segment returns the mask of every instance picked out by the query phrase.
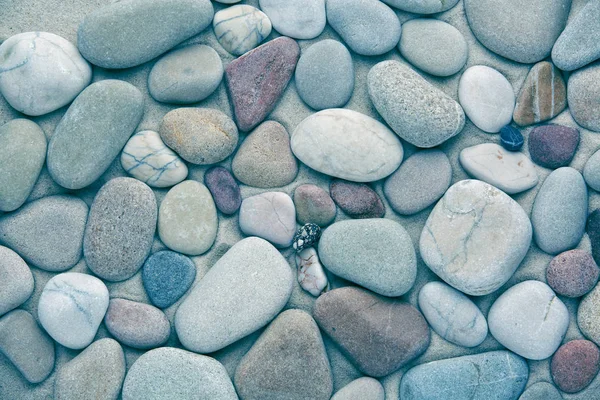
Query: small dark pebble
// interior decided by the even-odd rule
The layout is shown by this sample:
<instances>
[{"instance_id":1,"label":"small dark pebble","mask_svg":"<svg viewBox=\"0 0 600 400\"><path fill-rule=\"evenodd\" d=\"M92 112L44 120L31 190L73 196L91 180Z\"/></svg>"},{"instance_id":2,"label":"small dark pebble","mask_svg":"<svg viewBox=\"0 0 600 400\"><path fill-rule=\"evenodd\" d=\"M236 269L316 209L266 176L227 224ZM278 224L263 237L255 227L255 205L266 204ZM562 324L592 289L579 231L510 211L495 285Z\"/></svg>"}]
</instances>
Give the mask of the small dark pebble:
<instances>
[{"instance_id":1,"label":"small dark pebble","mask_svg":"<svg viewBox=\"0 0 600 400\"><path fill-rule=\"evenodd\" d=\"M519 151L522 147L524 142L524 138L518 129L509 125L507 125L500 129L500 138L501 144L506 150L511 151Z\"/></svg>"},{"instance_id":2,"label":"small dark pebble","mask_svg":"<svg viewBox=\"0 0 600 400\"><path fill-rule=\"evenodd\" d=\"M240 208L242 200L239 186L230 172L223 167L216 166L218 167L213 167L206 171L204 178L205 184L211 193L218 209L224 214L230 215L235 213Z\"/></svg>"},{"instance_id":3,"label":"small dark pebble","mask_svg":"<svg viewBox=\"0 0 600 400\"><path fill-rule=\"evenodd\" d=\"M292 245L295 251L301 251L306 248L312 247L316 244L319 239L321 235L321 228L317 224L311 223L307 223L297 231L293 238L293 243Z\"/></svg>"},{"instance_id":4,"label":"small dark pebble","mask_svg":"<svg viewBox=\"0 0 600 400\"><path fill-rule=\"evenodd\" d=\"M339 208L350 217L362 219L369 218L380 218L384 216L385 212L385 207L379 195L365 183L359 183L344 181L345 180L333 179L330 185L330 195Z\"/></svg>"},{"instance_id":5,"label":"small dark pebble","mask_svg":"<svg viewBox=\"0 0 600 400\"><path fill-rule=\"evenodd\" d=\"M150 256L146 261L142 270L142 282L152 304L160 308L165 308L170 306L179 300L187 291L191 287L196 275L196 269L195 265L191 259L181 254L171 251L159 251Z\"/></svg>"}]
</instances>

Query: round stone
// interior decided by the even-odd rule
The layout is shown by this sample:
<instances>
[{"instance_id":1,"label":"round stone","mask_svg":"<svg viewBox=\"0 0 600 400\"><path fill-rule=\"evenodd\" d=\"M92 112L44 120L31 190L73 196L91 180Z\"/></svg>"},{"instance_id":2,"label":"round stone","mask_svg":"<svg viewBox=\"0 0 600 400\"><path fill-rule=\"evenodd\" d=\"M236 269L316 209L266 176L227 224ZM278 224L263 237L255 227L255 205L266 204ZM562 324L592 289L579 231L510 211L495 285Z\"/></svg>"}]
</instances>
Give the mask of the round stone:
<instances>
[{"instance_id":1,"label":"round stone","mask_svg":"<svg viewBox=\"0 0 600 400\"><path fill-rule=\"evenodd\" d=\"M256 8L249 5L243 4L226 8L221 10L216 13L213 19L213 28L216 38L224 49L235 56L241 55L251 50L257 46L271 33L272 27L271 21L267 15Z\"/></svg>"},{"instance_id":2,"label":"round stone","mask_svg":"<svg viewBox=\"0 0 600 400\"><path fill-rule=\"evenodd\" d=\"M278 247L284 248L291 246L293 237L296 231L295 207L293 201L287 194L280 192L266 192L261 194L249 197L243 200L240 210L239 217L239 225L242 232L248 236L257 236L266 239Z\"/></svg>"},{"instance_id":3,"label":"round stone","mask_svg":"<svg viewBox=\"0 0 600 400\"><path fill-rule=\"evenodd\" d=\"M558 294L568 297L580 297L591 291L598 281L600 275L600 271L591 254L582 250L575 249L561 253L552 259L546 271L546 278L549 286Z\"/></svg>"},{"instance_id":4,"label":"round stone","mask_svg":"<svg viewBox=\"0 0 600 400\"><path fill-rule=\"evenodd\" d=\"M580 69L572 73L569 77L567 91L569 110L573 118L580 126L593 131L600 132L600 102L594 99L600 98L600 64L596 63L584 68Z\"/></svg>"},{"instance_id":5,"label":"round stone","mask_svg":"<svg viewBox=\"0 0 600 400\"><path fill-rule=\"evenodd\" d=\"M314 223L322 227L329 225L335 218L337 210L335 204L326 190L312 184L303 184L296 188L293 195L293 200L296 210L296 217L299 223L303 224L310 223Z\"/></svg>"},{"instance_id":6,"label":"round stone","mask_svg":"<svg viewBox=\"0 0 600 400\"><path fill-rule=\"evenodd\" d=\"M361 377L349 383L334 394L331 400L352 400L356 399L367 400L385 400L385 392L383 387L379 381L370 377Z\"/></svg>"},{"instance_id":7,"label":"round stone","mask_svg":"<svg viewBox=\"0 0 600 400\"><path fill-rule=\"evenodd\" d=\"M596 285L594 289L585 296L580 303L577 312L577 323L580 330L583 335L597 344L600 345L600 326L597 322L600 317L600 285Z\"/></svg>"},{"instance_id":8,"label":"round stone","mask_svg":"<svg viewBox=\"0 0 600 400\"><path fill-rule=\"evenodd\" d=\"M17 307L29 299L34 290L34 279L29 267L19 255L7 247L0 246L0 316Z\"/></svg>"},{"instance_id":9,"label":"round stone","mask_svg":"<svg viewBox=\"0 0 600 400\"><path fill-rule=\"evenodd\" d=\"M298 282L302 288L317 298L328 286L328 280L322 265L319 260L318 254L314 248L310 247L296 253L295 259L298 270Z\"/></svg>"},{"instance_id":10,"label":"round stone","mask_svg":"<svg viewBox=\"0 0 600 400\"><path fill-rule=\"evenodd\" d=\"M207 170L204 176L204 182L211 193L216 206L221 213L228 215L234 214L240 207L242 202L241 193L239 186L229 171L223 167L216 166Z\"/></svg>"},{"instance_id":11,"label":"round stone","mask_svg":"<svg viewBox=\"0 0 600 400\"><path fill-rule=\"evenodd\" d=\"M543 167L553 169L569 165L574 156L580 140L580 135L578 130L574 128L554 124L535 127L530 133L528 143L530 156L535 163Z\"/></svg>"},{"instance_id":12,"label":"round stone","mask_svg":"<svg viewBox=\"0 0 600 400\"><path fill-rule=\"evenodd\" d=\"M385 213L385 207L382 201L375 191L366 184L346 181L335 179L330 182L330 193L332 198L336 204L344 213L353 218L382 218Z\"/></svg>"},{"instance_id":13,"label":"round stone","mask_svg":"<svg viewBox=\"0 0 600 400\"><path fill-rule=\"evenodd\" d=\"M297 39L312 39L320 35L324 29L326 24L326 19L325 0L259 0L260 7L267 15L271 20L273 26L282 36L286 36Z\"/></svg>"},{"instance_id":14,"label":"round stone","mask_svg":"<svg viewBox=\"0 0 600 400\"><path fill-rule=\"evenodd\" d=\"M596 151L587 161L584 168L583 172L583 176L588 186L597 191L600 191L600 151Z\"/></svg>"},{"instance_id":15,"label":"round stone","mask_svg":"<svg viewBox=\"0 0 600 400\"><path fill-rule=\"evenodd\" d=\"M524 143L524 138L520 131L510 125L506 125L500 129L500 138L501 144L506 150L511 151L519 151L522 147Z\"/></svg>"},{"instance_id":16,"label":"round stone","mask_svg":"<svg viewBox=\"0 0 600 400\"><path fill-rule=\"evenodd\" d=\"M599 372L600 368L600 351L596 345L592 342L587 340L573 340L561 346L556 352L552 358L550 367L553 381L561 391L568 393L575 393L580 391L589 385Z\"/></svg>"},{"instance_id":17,"label":"round stone","mask_svg":"<svg viewBox=\"0 0 600 400\"><path fill-rule=\"evenodd\" d=\"M552 383L542 381L534 384L528 387L519 398L519 400L563 400L562 396L556 387Z\"/></svg>"},{"instance_id":18,"label":"round stone","mask_svg":"<svg viewBox=\"0 0 600 400\"><path fill-rule=\"evenodd\" d=\"M142 281L147 294L153 304L161 308L167 308L179 300L187 291L191 287L196 275L196 268L192 260L185 256L175 252L169 251L160 251L151 255L146 261L142 270Z\"/></svg>"},{"instance_id":19,"label":"round stone","mask_svg":"<svg viewBox=\"0 0 600 400\"><path fill-rule=\"evenodd\" d=\"M446 0L442 1L436 0L383 0L383 2L391 6L407 12L419 14L432 14L446 11L454 7L458 2L458 0Z\"/></svg>"}]
</instances>

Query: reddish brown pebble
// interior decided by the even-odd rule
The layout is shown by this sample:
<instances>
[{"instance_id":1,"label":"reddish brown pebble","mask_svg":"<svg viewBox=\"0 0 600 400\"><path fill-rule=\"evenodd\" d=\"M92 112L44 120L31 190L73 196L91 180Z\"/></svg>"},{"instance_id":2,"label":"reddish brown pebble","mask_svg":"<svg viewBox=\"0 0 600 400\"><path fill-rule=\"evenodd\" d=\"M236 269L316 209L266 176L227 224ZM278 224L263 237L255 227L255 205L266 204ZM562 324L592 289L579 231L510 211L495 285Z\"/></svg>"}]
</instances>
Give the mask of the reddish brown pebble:
<instances>
[{"instance_id":1,"label":"reddish brown pebble","mask_svg":"<svg viewBox=\"0 0 600 400\"><path fill-rule=\"evenodd\" d=\"M222 167L213 167L206 171L204 178L204 182L211 193L218 209L224 214L230 215L234 213L240 208L242 200L239 186L229 171Z\"/></svg>"},{"instance_id":2,"label":"reddish brown pebble","mask_svg":"<svg viewBox=\"0 0 600 400\"><path fill-rule=\"evenodd\" d=\"M364 183L349 182L344 180L334 179L330 185L330 193L333 200L342 211L352 218L380 218L384 216L385 212L385 207L381 199L376 192Z\"/></svg>"},{"instance_id":3,"label":"reddish brown pebble","mask_svg":"<svg viewBox=\"0 0 600 400\"><path fill-rule=\"evenodd\" d=\"M529 136L529 150L531 158L534 162L540 166L553 169L569 165L574 156L579 143L580 137L579 130L564 126L550 124L548 125L539 126L532 130Z\"/></svg>"},{"instance_id":4,"label":"reddish brown pebble","mask_svg":"<svg viewBox=\"0 0 600 400\"><path fill-rule=\"evenodd\" d=\"M587 340L573 340L561 346L554 355L551 362L551 372L554 382L560 390L569 393L579 392L589 385L600 370L600 351L596 345L592 342Z\"/></svg>"},{"instance_id":5,"label":"reddish brown pebble","mask_svg":"<svg viewBox=\"0 0 600 400\"><path fill-rule=\"evenodd\" d=\"M554 258L550 263L546 272L547 283L557 294L569 297L579 297L584 295L590 291L594 287L598 280L600 275L600 270L590 253L582 250L575 249L561 253Z\"/></svg>"},{"instance_id":6,"label":"reddish brown pebble","mask_svg":"<svg viewBox=\"0 0 600 400\"><path fill-rule=\"evenodd\" d=\"M337 210L335 204L328 193L324 189L312 184L305 184L297 187L294 192L293 199L296 208L297 218L298 222L302 224L310 223L314 223L322 227L329 225L335 218Z\"/></svg>"}]
</instances>

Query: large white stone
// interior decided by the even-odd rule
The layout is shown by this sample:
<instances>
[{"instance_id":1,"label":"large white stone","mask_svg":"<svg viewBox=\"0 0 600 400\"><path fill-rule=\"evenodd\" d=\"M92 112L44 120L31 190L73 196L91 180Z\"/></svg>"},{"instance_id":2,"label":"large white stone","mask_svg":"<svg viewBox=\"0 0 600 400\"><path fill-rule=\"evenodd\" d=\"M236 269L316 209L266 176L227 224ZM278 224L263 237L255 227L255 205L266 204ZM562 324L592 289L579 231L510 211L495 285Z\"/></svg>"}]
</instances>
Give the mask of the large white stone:
<instances>
[{"instance_id":1,"label":"large white stone","mask_svg":"<svg viewBox=\"0 0 600 400\"><path fill-rule=\"evenodd\" d=\"M243 200L239 212L239 224L240 228L245 235L252 236L257 236L266 239L278 247L289 247L296 231L296 214L294 204L292 200L287 194L280 192L268 192L249 197Z\"/></svg>"},{"instance_id":2,"label":"large white stone","mask_svg":"<svg viewBox=\"0 0 600 400\"><path fill-rule=\"evenodd\" d=\"M326 24L326 19L325 0L259 0L260 7L267 15L271 20L275 29L282 35L297 39L311 39L319 36L324 29Z\"/></svg>"},{"instance_id":3,"label":"large white stone","mask_svg":"<svg viewBox=\"0 0 600 400\"><path fill-rule=\"evenodd\" d=\"M271 33L272 27L271 22L266 14L256 8L249 5L242 4L223 9L215 14L213 21L213 28L217 39L223 48L232 54L238 56L243 54L254 48L258 45Z\"/></svg>"}]
</instances>

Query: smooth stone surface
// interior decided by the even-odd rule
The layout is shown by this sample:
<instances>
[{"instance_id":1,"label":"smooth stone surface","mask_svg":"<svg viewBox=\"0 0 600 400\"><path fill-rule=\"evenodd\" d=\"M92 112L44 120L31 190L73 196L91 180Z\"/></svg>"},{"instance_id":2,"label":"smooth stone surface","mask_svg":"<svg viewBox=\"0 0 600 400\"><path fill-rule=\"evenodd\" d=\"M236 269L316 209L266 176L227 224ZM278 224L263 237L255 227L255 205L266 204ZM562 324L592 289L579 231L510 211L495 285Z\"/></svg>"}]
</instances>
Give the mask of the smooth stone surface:
<instances>
[{"instance_id":1,"label":"smooth stone surface","mask_svg":"<svg viewBox=\"0 0 600 400\"><path fill-rule=\"evenodd\" d=\"M535 163L543 167L553 169L569 165L574 156L580 141L580 135L578 130L574 128L558 125L551 124L536 127L530 132L528 143L530 156Z\"/></svg>"},{"instance_id":2,"label":"smooth stone surface","mask_svg":"<svg viewBox=\"0 0 600 400\"><path fill-rule=\"evenodd\" d=\"M532 235L532 227L527 215L520 205L499 189L481 181L473 180L463 180L451 186L430 214L420 238L420 254L428 267L450 285L468 295L479 296L491 293L498 289L513 275L528 251ZM482 270L481 265L487 266Z\"/></svg>"},{"instance_id":3,"label":"smooth stone surface","mask_svg":"<svg viewBox=\"0 0 600 400\"><path fill-rule=\"evenodd\" d=\"M254 49L233 61L226 67L225 78L238 128L242 131L250 131L266 118L273 109L281 96L292 76L300 55L300 48L294 40L287 37L278 37Z\"/></svg>"},{"instance_id":4,"label":"smooth stone surface","mask_svg":"<svg viewBox=\"0 0 600 400\"><path fill-rule=\"evenodd\" d=\"M538 176L535 167L529 158L524 154L520 152L511 152L506 150L499 145L494 143L485 143L465 148L460 152L459 159L461 165L467 173L475 178L488 183L509 194L514 194L522 192L536 186L538 182Z\"/></svg>"},{"instance_id":5,"label":"smooth stone surface","mask_svg":"<svg viewBox=\"0 0 600 400\"><path fill-rule=\"evenodd\" d=\"M60 344L71 349L82 349L88 346L93 340L109 305L109 293L107 288L101 280L93 276L81 273L67 272L55 276L47 282L40 297L38 307L38 316L40 323L52 338Z\"/></svg>"},{"instance_id":6,"label":"smooth stone surface","mask_svg":"<svg viewBox=\"0 0 600 400\"><path fill-rule=\"evenodd\" d=\"M522 147L524 143L524 139L523 136L519 130L510 125L506 125L500 129L500 141L502 146L509 151L519 151Z\"/></svg>"},{"instance_id":7,"label":"smooth stone surface","mask_svg":"<svg viewBox=\"0 0 600 400\"><path fill-rule=\"evenodd\" d=\"M383 386L376 379L368 377L363 377L354 380L342 388L334 394L331 400L385 400L385 394Z\"/></svg>"},{"instance_id":8,"label":"smooth stone surface","mask_svg":"<svg viewBox=\"0 0 600 400\"><path fill-rule=\"evenodd\" d=\"M327 191L313 184L304 184L299 186L294 190L293 197L293 201L295 205L297 221L301 224L314 223L322 227L329 225L335 218L337 210L335 204Z\"/></svg>"},{"instance_id":9,"label":"smooth stone surface","mask_svg":"<svg viewBox=\"0 0 600 400\"><path fill-rule=\"evenodd\" d=\"M597 322L600 317L600 285L596 285L594 289L583 298L579 305L577 312L577 323L580 330L583 335L597 344L600 345L600 326Z\"/></svg>"},{"instance_id":10,"label":"smooth stone surface","mask_svg":"<svg viewBox=\"0 0 600 400\"><path fill-rule=\"evenodd\" d=\"M267 15L270 19L275 29L282 35L297 39L312 39L320 35L324 29L326 24L326 19L325 0L259 0L260 7Z\"/></svg>"},{"instance_id":11,"label":"smooth stone surface","mask_svg":"<svg viewBox=\"0 0 600 400\"><path fill-rule=\"evenodd\" d=\"M249 197L243 200L240 210L239 217L239 226L242 232L248 236L257 236L267 240L272 243L277 247L285 248L291 246L293 237L296 231L295 208L292 200L287 194L280 192L266 192L261 194Z\"/></svg>"},{"instance_id":12,"label":"smooth stone surface","mask_svg":"<svg viewBox=\"0 0 600 400\"><path fill-rule=\"evenodd\" d=\"M217 12L213 19L212 25L217 39L224 49L235 56L239 56L251 50L257 46L271 33L272 25L268 16L263 12L249 5L242 4L223 9Z\"/></svg>"},{"instance_id":13,"label":"smooth stone surface","mask_svg":"<svg viewBox=\"0 0 600 400\"><path fill-rule=\"evenodd\" d=\"M295 71L295 85L301 99L311 107L317 110L342 107L350 100L354 89L355 79L354 67L350 53L342 43L331 39L325 39L312 45L302 53Z\"/></svg>"},{"instance_id":14,"label":"smooth stone surface","mask_svg":"<svg viewBox=\"0 0 600 400\"><path fill-rule=\"evenodd\" d=\"M81 199L71 196L62 195L45 197L27 204L15 212L0 217L0 241L13 249L31 265L51 272L63 271L72 267L81 259L84 232L88 215L88 207Z\"/></svg>"},{"instance_id":15,"label":"smooth stone surface","mask_svg":"<svg viewBox=\"0 0 600 400\"><path fill-rule=\"evenodd\" d=\"M162 242L170 249L188 255L201 255L210 249L216 238L218 227L217 209L208 188L199 182L192 180L187 180L172 188L166 195L161 203L158 215L158 233Z\"/></svg>"},{"instance_id":16,"label":"smooth stone surface","mask_svg":"<svg viewBox=\"0 0 600 400\"><path fill-rule=\"evenodd\" d=\"M529 375L529 370L526 360L508 351L493 351L483 353L435 361L419 365L409 370L402 378L400 386L400 395L403 400L430 400L439 399L440 392L444 394L444 399L449 400L469 399L478 400L496 399L501 400L515 400L525 388Z\"/></svg>"},{"instance_id":17,"label":"smooth stone surface","mask_svg":"<svg viewBox=\"0 0 600 400\"><path fill-rule=\"evenodd\" d=\"M318 251L321 261L328 270L345 279L353 282L384 296L394 297L403 295L412 288L416 277L416 255L411 239L404 227L398 223L387 219L368 219L364 220L348 220L335 223L324 231L319 242Z\"/></svg>"},{"instance_id":18,"label":"smooth stone surface","mask_svg":"<svg viewBox=\"0 0 600 400\"><path fill-rule=\"evenodd\" d=\"M143 267L142 274L142 279L145 290L151 302L158 307L163 308L169 307L181 298L191 286L196 275L196 268L192 260L185 256L171 251L160 251L151 255L146 261Z\"/></svg>"},{"instance_id":19,"label":"smooth stone surface","mask_svg":"<svg viewBox=\"0 0 600 400\"><path fill-rule=\"evenodd\" d=\"M30 116L37 116L46 114L56 110L68 104L90 83L92 76L91 66L83 58L76 47L69 41L55 34L46 32L26 32L12 36L3 41L0 47L0 93L13 108L20 112Z\"/></svg>"},{"instance_id":20,"label":"smooth stone surface","mask_svg":"<svg viewBox=\"0 0 600 400\"><path fill-rule=\"evenodd\" d=\"M490 133L498 133L502 127L511 122L515 105L515 96L510 82L499 72L493 68L482 65L478 65L468 68L462 75L459 83L458 94L460 103L469 119L479 128L484 131Z\"/></svg>"},{"instance_id":21,"label":"smooth stone surface","mask_svg":"<svg viewBox=\"0 0 600 400\"><path fill-rule=\"evenodd\" d=\"M462 33L450 24L438 20L417 18L406 22L402 26L402 34L399 45L399 50L403 57L413 65L425 72L437 76L450 76L460 71L467 62L468 52L468 45Z\"/></svg>"},{"instance_id":22,"label":"smooth stone surface","mask_svg":"<svg viewBox=\"0 0 600 400\"><path fill-rule=\"evenodd\" d=\"M479 308L465 295L453 288L441 282L432 281L421 287L418 298L419 308L434 331L446 340L463 347L475 347L482 343L488 332L488 328L486 320Z\"/></svg>"},{"instance_id":23,"label":"smooth stone surface","mask_svg":"<svg viewBox=\"0 0 600 400\"><path fill-rule=\"evenodd\" d=\"M517 284L505 291L493 304L488 313L488 323L490 332L498 342L510 350L523 357L533 360L542 360L548 358L557 350L565 335L569 324L569 312L564 304L549 286L542 282L533 280L529 280Z\"/></svg>"},{"instance_id":24,"label":"smooth stone surface","mask_svg":"<svg viewBox=\"0 0 600 400\"><path fill-rule=\"evenodd\" d=\"M234 122L225 114L217 109L203 108L179 108L169 112L164 116L160 125L159 133L165 144L187 161L194 164L205 165L215 164L223 160L233 153L238 143L238 131Z\"/></svg>"},{"instance_id":25,"label":"smooth stone surface","mask_svg":"<svg viewBox=\"0 0 600 400\"><path fill-rule=\"evenodd\" d=\"M557 388L553 384L546 382L538 382L528 387L519 398L519 400L564 400Z\"/></svg>"},{"instance_id":26,"label":"smooth stone surface","mask_svg":"<svg viewBox=\"0 0 600 400\"><path fill-rule=\"evenodd\" d=\"M597 282L600 275L600 269L589 252L582 250L576 249L564 252L553 258L546 271L546 278L548 284L557 294L568 297L579 297L584 295L593 289Z\"/></svg>"},{"instance_id":27,"label":"smooth stone surface","mask_svg":"<svg viewBox=\"0 0 600 400\"><path fill-rule=\"evenodd\" d=\"M117 400L126 372L126 364L123 349L116 340L105 338L94 342L73 359L61 366L56 375L54 386L54 399L59 400L96 399Z\"/></svg>"},{"instance_id":28,"label":"smooth stone surface","mask_svg":"<svg viewBox=\"0 0 600 400\"><path fill-rule=\"evenodd\" d=\"M172 186L180 182L186 178L188 174L188 168L180 157L165 145L157 132L148 130L138 132L129 139L121 154L121 164L126 171L135 178L153 187L163 188Z\"/></svg>"},{"instance_id":29,"label":"smooth stone surface","mask_svg":"<svg viewBox=\"0 0 600 400\"><path fill-rule=\"evenodd\" d=\"M336 204L344 213L353 218L382 218L385 213L385 206L377 193L366 184L362 183L350 182L337 179L333 179L330 184L330 193L332 198Z\"/></svg>"},{"instance_id":30,"label":"smooth stone surface","mask_svg":"<svg viewBox=\"0 0 600 400\"><path fill-rule=\"evenodd\" d=\"M574 120L580 125L585 128L593 131L600 132L600 99L600 69L600 63L596 63L574 72L569 76L567 94L569 110Z\"/></svg>"},{"instance_id":31,"label":"smooth stone surface","mask_svg":"<svg viewBox=\"0 0 600 400\"><path fill-rule=\"evenodd\" d=\"M312 295L318 297L326 288L328 284L328 279L319 260L318 254L314 248L310 247L297 252L295 258L298 271L297 279L301 287Z\"/></svg>"},{"instance_id":32,"label":"smooth stone surface","mask_svg":"<svg viewBox=\"0 0 600 400\"><path fill-rule=\"evenodd\" d=\"M543 183L534 201L531 216L536 244L546 253L555 254L574 248L579 244L585 229L588 206L587 188L584 179L578 171L569 167L563 167L552 172Z\"/></svg>"},{"instance_id":33,"label":"smooth stone surface","mask_svg":"<svg viewBox=\"0 0 600 400\"><path fill-rule=\"evenodd\" d=\"M144 263L151 249L157 222L157 208L155 196L151 189L143 183L132 178L115 178L106 183L98 192L91 207L84 237L83 248L86 264L95 274L108 281L119 281L127 279L134 275Z\"/></svg>"},{"instance_id":34,"label":"smooth stone surface","mask_svg":"<svg viewBox=\"0 0 600 400\"><path fill-rule=\"evenodd\" d=\"M32 191L44 164L47 146L45 134L36 123L25 119L14 119L0 127L0 173L0 211L10 212L17 209L25 202ZM2 75L0 76L1 83Z\"/></svg>"},{"instance_id":35,"label":"smooth stone surface","mask_svg":"<svg viewBox=\"0 0 600 400\"><path fill-rule=\"evenodd\" d=\"M319 328L311 316L302 310L287 310L279 315L267 328L240 362L235 373L234 383L241 398L245 400L273 400L277 399L296 400L310 399L319 400L329 400L333 390L333 382L331 370ZM306 379L306 374L310 370L310 379Z\"/></svg>"},{"instance_id":36,"label":"smooth stone surface","mask_svg":"<svg viewBox=\"0 0 600 400\"><path fill-rule=\"evenodd\" d=\"M189 400L204 399L237 400L236 392L224 366L213 358L170 347L163 347L147 352L137 359L128 371L123 387L122 396L123 400L134 400L138 399L153 400Z\"/></svg>"},{"instance_id":37,"label":"smooth stone surface","mask_svg":"<svg viewBox=\"0 0 600 400\"><path fill-rule=\"evenodd\" d=\"M172 51L158 60L151 69L148 79L148 89L150 94L156 101L168 103L183 104L195 103L203 100L213 93L219 85L222 79L224 71L222 62L217 52L209 46L203 45L190 45Z\"/></svg>"},{"instance_id":38,"label":"smooth stone surface","mask_svg":"<svg viewBox=\"0 0 600 400\"><path fill-rule=\"evenodd\" d=\"M561 346L557 351L552 358L550 368L553 381L563 392L570 393L579 392L589 385L599 372L600 368L600 351L594 343L587 340L573 340Z\"/></svg>"},{"instance_id":39,"label":"smooth stone surface","mask_svg":"<svg viewBox=\"0 0 600 400\"><path fill-rule=\"evenodd\" d=\"M291 294L294 276L286 260L273 246L263 239L252 237L241 240L231 247L214 265L192 290L179 307L175 316L175 326L178 337L184 347L196 352L205 353L216 351L248 335L264 326L276 316L286 304Z\"/></svg>"},{"instance_id":40,"label":"smooth stone surface","mask_svg":"<svg viewBox=\"0 0 600 400\"><path fill-rule=\"evenodd\" d=\"M19 255L7 247L0 246L0 316L17 307L29 299L34 289L34 279L29 267Z\"/></svg>"},{"instance_id":41,"label":"smooth stone surface","mask_svg":"<svg viewBox=\"0 0 600 400\"><path fill-rule=\"evenodd\" d=\"M446 0L442 1L438 0L382 0L387 4L398 9L412 13L423 14L432 14L442 12L450 9L458 3L458 0Z\"/></svg>"},{"instance_id":42,"label":"smooth stone surface","mask_svg":"<svg viewBox=\"0 0 600 400\"><path fill-rule=\"evenodd\" d=\"M549 120L553 118L564 110L567 105L567 90L565 82L559 69L551 63L546 61L542 61L534 65L529 72L520 90L516 103L513 115L513 119L518 125L525 126Z\"/></svg>"},{"instance_id":43,"label":"smooth stone surface","mask_svg":"<svg viewBox=\"0 0 600 400\"><path fill-rule=\"evenodd\" d=\"M517 0L509 0L501 2L493 0L464 0L465 13L470 27L476 37L485 47L498 54L511 60L523 63L532 63L540 61L550 55L553 46L566 24L572 0L562 0L538 2L524 2Z\"/></svg>"},{"instance_id":44,"label":"smooth stone surface","mask_svg":"<svg viewBox=\"0 0 600 400\"><path fill-rule=\"evenodd\" d=\"M285 186L294 180L298 172L298 163L290 148L290 138L288 132L280 123L273 121L266 121L249 134L239 147L232 161L232 172L237 179L246 185L261 188L271 188Z\"/></svg>"},{"instance_id":45,"label":"smooth stone surface","mask_svg":"<svg viewBox=\"0 0 600 400\"><path fill-rule=\"evenodd\" d=\"M240 208L242 200L239 186L229 171L223 167L216 166L207 170L204 176L204 182L211 193L216 206L222 214L230 215L236 212Z\"/></svg>"},{"instance_id":46,"label":"smooth stone surface","mask_svg":"<svg viewBox=\"0 0 600 400\"><path fill-rule=\"evenodd\" d=\"M120 298L114 298L110 300L104 320L105 325L109 332L113 337L124 345L139 349L147 349L162 346L168 339L171 332L169 321L164 313L156 307L146 304L132 301Z\"/></svg>"},{"instance_id":47,"label":"smooth stone surface","mask_svg":"<svg viewBox=\"0 0 600 400\"><path fill-rule=\"evenodd\" d=\"M596 151L587 161L584 168L583 172L583 176L588 186L597 191L600 191L600 151Z\"/></svg>"},{"instance_id":48,"label":"smooth stone surface","mask_svg":"<svg viewBox=\"0 0 600 400\"><path fill-rule=\"evenodd\" d=\"M455 101L430 83L408 66L396 61L383 61L372 67L368 74L368 90L370 98L378 112L399 137L418 147L427 148L436 146L456 135L464 128L465 117L462 107Z\"/></svg>"},{"instance_id":49,"label":"smooth stone surface","mask_svg":"<svg viewBox=\"0 0 600 400\"><path fill-rule=\"evenodd\" d=\"M316 171L335 177L357 182L369 182L381 179L389 175L396 170L402 161L404 152L401 142L393 132L379 121L358 112L346 109L326 109L311 115L302 121L292 133L291 146L294 155L305 164Z\"/></svg>"},{"instance_id":50,"label":"smooth stone surface","mask_svg":"<svg viewBox=\"0 0 600 400\"><path fill-rule=\"evenodd\" d=\"M142 64L158 56L183 41L199 33L211 24L214 13L212 3L208 0L161 0L149 2L145 0L123 0L97 9L86 16L79 26L77 37L78 48L84 57L93 64L105 68L124 69Z\"/></svg>"},{"instance_id":51,"label":"smooth stone surface","mask_svg":"<svg viewBox=\"0 0 600 400\"><path fill-rule=\"evenodd\" d=\"M391 175L385 181L383 188L384 195L395 212L404 215L412 215L428 207L440 198L449 187L452 179L452 167L446 154L438 150L424 150L413 154Z\"/></svg>"},{"instance_id":52,"label":"smooth stone surface","mask_svg":"<svg viewBox=\"0 0 600 400\"><path fill-rule=\"evenodd\" d=\"M143 94L134 86L124 81L108 79L94 83L86 88L73 102L54 131L48 146L47 165L49 173L58 184L69 189L81 189L92 183L105 172L122 149L142 118L144 110Z\"/></svg>"}]
</instances>

